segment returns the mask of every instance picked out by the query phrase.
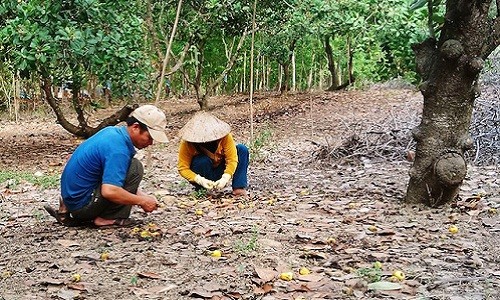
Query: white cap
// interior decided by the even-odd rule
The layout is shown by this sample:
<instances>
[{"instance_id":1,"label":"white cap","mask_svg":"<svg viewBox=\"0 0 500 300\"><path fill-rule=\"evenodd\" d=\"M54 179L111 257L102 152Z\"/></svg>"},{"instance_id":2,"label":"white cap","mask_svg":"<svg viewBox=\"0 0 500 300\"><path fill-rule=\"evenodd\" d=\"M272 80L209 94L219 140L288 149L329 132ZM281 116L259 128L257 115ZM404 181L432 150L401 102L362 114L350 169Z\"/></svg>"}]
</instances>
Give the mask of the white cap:
<instances>
[{"instance_id":1,"label":"white cap","mask_svg":"<svg viewBox=\"0 0 500 300\"><path fill-rule=\"evenodd\" d=\"M164 131L167 124L165 115L160 109L155 106L151 105L142 105L133 111L129 116L136 118L140 122L146 125L151 136L154 140L160 142L165 143L169 141Z\"/></svg>"}]
</instances>

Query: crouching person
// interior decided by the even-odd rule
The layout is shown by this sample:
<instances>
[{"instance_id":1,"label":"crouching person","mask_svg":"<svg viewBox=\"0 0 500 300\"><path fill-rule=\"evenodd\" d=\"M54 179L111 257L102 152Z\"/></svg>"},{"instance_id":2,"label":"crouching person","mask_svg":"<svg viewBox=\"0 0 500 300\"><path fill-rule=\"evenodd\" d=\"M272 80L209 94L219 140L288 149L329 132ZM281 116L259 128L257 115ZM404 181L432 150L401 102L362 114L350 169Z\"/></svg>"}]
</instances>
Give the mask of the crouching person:
<instances>
[{"instance_id":1,"label":"crouching person","mask_svg":"<svg viewBox=\"0 0 500 300\"><path fill-rule=\"evenodd\" d=\"M180 131L181 140L178 157L178 170L181 176L186 179L194 185L196 189L204 188L208 190L215 189L222 189L231 181L233 195L238 196L246 196L247 180L247 174L249 163L249 152L247 147L242 144L236 144L231 133L231 128L228 124L209 113L203 111L195 114Z\"/></svg>"},{"instance_id":2,"label":"crouching person","mask_svg":"<svg viewBox=\"0 0 500 300\"><path fill-rule=\"evenodd\" d=\"M162 142L168 142L167 136L164 131L166 126L166 118L164 113L156 107L151 105L143 105L132 112L126 121L126 126L111 126L101 130L78 146L68 161L63 171L61 179L61 199L59 209L55 210L46 204L45 209L62 224L68 226L75 226L92 223L96 226L127 226L136 222L130 218L131 208L135 205L140 207L146 212L151 212L155 210L158 204L156 198L138 190L143 174L143 167L140 161L135 158L136 149L142 149L151 145L153 141Z\"/></svg>"}]
</instances>

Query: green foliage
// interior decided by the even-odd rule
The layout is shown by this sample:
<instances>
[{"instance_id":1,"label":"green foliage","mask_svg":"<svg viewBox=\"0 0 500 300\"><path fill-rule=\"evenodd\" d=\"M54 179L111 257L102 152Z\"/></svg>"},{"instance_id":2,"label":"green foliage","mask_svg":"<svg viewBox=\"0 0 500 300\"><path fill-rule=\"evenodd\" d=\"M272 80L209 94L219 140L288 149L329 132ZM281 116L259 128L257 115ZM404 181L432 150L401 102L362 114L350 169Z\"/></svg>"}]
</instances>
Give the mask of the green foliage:
<instances>
[{"instance_id":1,"label":"green foliage","mask_svg":"<svg viewBox=\"0 0 500 300\"><path fill-rule=\"evenodd\" d=\"M201 189L196 189L196 190L192 192L191 196L195 198L195 199L199 199L204 198L207 196L207 190L203 188L199 188Z\"/></svg>"},{"instance_id":2,"label":"green foliage","mask_svg":"<svg viewBox=\"0 0 500 300\"><path fill-rule=\"evenodd\" d=\"M0 19L4 20L5 25L0 29L0 38L1 60L10 62L20 73L23 78L34 72L44 78L50 78L56 83L72 80L76 90L90 76L95 76L102 82L110 79L116 88L115 92L131 93L134 84L145 81L149 62L144 54L142 19L137 14L141 9L137 2L102 0L49 1L35 0L19 1L15 0L7 0L0 3Z\"/></svg>"},{"instance_id":3,"label":"green foliage","mask_svg":"<svg viewBox=\"0 0 500 300\"><path fill-rule=\"evenodd\" d=\"M33 211L32 209L32 214L36 221L39 222L44 220L45 218L45 213L40 209L34 209Z\"/></svg>"},{"instance_id":4,"label":"green foliage","mask_svg":"<svg viewBox=\"0 0 500 300\"><path fill-rule=\"evenodd\" d=\"M247 239L240 239L236 241L235 240L234 247L235 251L237 252L241 255L247 255L254 251L258 250L258 238L259 232L258 227L254 226L251 233L250 237Z\"/></svg>"},{"instance_id":5,"label":"green foliage","mask_svg":"<svg viewBox=\"0 0 500 300\"><path fill-rule=\"evenodd\" d=\"M28 0L8 0L0 2L0 61L10 73L26 76L35 74L52 79L55 84L72 80L76 87L83 86L92 79L100 83L110 80L113 86L113 96L152 96L157 83L154 79L158 74L175 15L177 1L74 0L58 1ZM354 74L357 82L377 82L397 77L416 82L414 56L411 45L425 39L429 14L424 1L392 0L383 1L365 0L290 0L286 1L259 1L257 5L254 66L261 79L264 67L269 72L265 88L276 88L280 80L279 68L289 66L292 50L295 57L297 89L302 90L309 88L311 74L315 75L314 82L319 82L319 74L329 76L323 41L328 37L333 48L335 61L345 82L349 59L347 54L350 49L354 54ZM241 35L251 29L254 0L185 0L182 5L181 18L172 49L171 67L179 58L179 54L187 43L191 45L179 73L169 74L173 93L186 90L200 79L199 89L207 86L220 76L227 63L226 50L233 50ZM250 59L250 41L247 37L239 58L228 75L225 91L236 91L241 83L248 87ZM444 1L436 0L433 4L432 22L437 31L444 19ZM244 71L243 53L248 54ZM32 78L37 83L39 78Z\"/></svg>"},{"instance_id":6,"label":"green foliage","mask_svg":"<svg viewBox=\"0 0 500 300\"><path fill-rule=\"evenodd\" d=\"M52 188L56 188L59 186L59 182L60 178L59 175L44 175L38 176L32 173L21 171L23 172L0 170L0 183L6 183L9 187L13 188L22 183L23 182L28 182L44 189Z\"/></svg>"},{"instance_id":7,"label":"green foliage","mask_svg":"<svg viewBox=\"0 0 500 300\"><path fill-rule=\"evenodd\" d=\"M361 268L357 270L357 275L361 277L370 283L380 281L382 276L382 270L379 268L375 266L368 268Z\"/></svg>"}]
</instances>

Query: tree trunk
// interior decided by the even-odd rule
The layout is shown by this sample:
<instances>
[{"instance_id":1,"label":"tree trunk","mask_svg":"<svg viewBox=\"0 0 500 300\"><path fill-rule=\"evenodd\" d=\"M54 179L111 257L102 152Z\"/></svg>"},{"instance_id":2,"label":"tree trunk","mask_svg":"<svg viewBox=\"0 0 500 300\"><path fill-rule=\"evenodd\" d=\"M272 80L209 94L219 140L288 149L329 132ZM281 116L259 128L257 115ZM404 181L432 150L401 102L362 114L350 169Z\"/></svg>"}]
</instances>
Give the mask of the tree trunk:
<instances>
[{"instance_id":1,"label":"tree trunk","mask_svg":"<svg viewBox=\"0 0 500 300\"><path fill-rule=\"evenodd\" d=\"M280 93L282 94L286 93L289 89L289 79L290 75L289 68L289 62L285 62L287 63L281 64L282 70L282 78L280 89Z\"/></svg>"},{"instance_id":2,"label":"tree trunk","mask_svg":"<svg viewBox=\"0 0 500 300\"><path fill-rule=\"evenodd\" d=\"M331 78L331 84L327 91L333 91L337 89L337 88L340 84L339 77L337 73L337 68L334 57L333 53L333 49L331 46L330 42L330 38L331 37L327 36L324 39L324 46L328 64L328 68L330 72Z\"/></svg>"},{"instance_id":3,"label":"tree trunk","mask_svg":"<svg viewBox=\"0 0 500 300\"><path fill-rule=\"evenodd\" d=\"M53 96L52 89L52 85L50 79L43 79L41 88L44 92L46 101L53 110L56 115L57 121L63 128L72 134L80 137L87 138L91 136L103 128L109 126L113 126L126 119L133 110L139 106L136 105L132 106L134 107L125 106L115 113L102 121L97 127L91 127L85 122L79 121L79 126L75 126L67 120L60 106L60 102ZM78 95L78 92L74 92L74 94ZM78 119L82 118L79 115Z\"/></svg>"},{"instance_id":4,"label":"tree trunk","mask_svg":"<svg viewBox=\"0 0 500 300\"><path fill-rule=\"evenodd\" d=\"M413 131L414 138L417 142L416 157L410 172L410 178L405 201L413 203L422 203L434 207L450 202L456 198L467 171L464 152L472 147L473 142L468 132L474 101L479 93L477 80L483 65L483 61L499 44L500 27L498 17L493 20L488 20L488 12L492 1L480 0L473 1L447 0L445 21L439 41L431 38L413 47L416 56L417 70L424 80L420 87L424 99L424 105L421 123Z\"/></svg>"},{"instance_id":5,"label":"tree trunk","mask_svg":"<svg viewBox=\"0 0 500 300\"><path fill-rule=\"evenodd\" d=\"M292 69L292 91L295 92L296 90L296 59L295 54L296 53L292 52L292 57L291 61Z\"/></svg>"},{"instance_id":6,"label":"tree trunk","mask_svg":"<svg viewBox=\"0 0 500 300\"><path fill-rule=\"evenodd\" d=\"M292 40L289 47L289 54L287 58L287 61L285 62L280 63L280 64L283 68L283 79L280 86L280 90L281 94L283 94L290 90L290 72L289 68L292 61L296 43L297 40Z\"/></svg>"}]
</instances>

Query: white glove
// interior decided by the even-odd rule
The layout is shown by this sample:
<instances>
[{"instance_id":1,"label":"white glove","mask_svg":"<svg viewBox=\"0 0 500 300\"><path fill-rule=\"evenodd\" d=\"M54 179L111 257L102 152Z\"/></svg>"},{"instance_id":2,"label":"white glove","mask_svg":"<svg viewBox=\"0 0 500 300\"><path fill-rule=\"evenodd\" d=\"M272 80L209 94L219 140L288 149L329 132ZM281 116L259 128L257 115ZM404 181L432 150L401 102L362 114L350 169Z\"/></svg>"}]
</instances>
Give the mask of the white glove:
<instances>
[{"instance_id":1,"label":"white glove","mask_svg":"<svg viewBox=\"0 0 500 300\"><path fill-rule=\"evenodd\" d=\"M196 175L194 179L195 182L199 185L203 187L208 190L212 189L215 185L215 182L212 181L207 179L202 176L198 175Z\"/></svg>"},{"instance_id":2,"label":"white glove","mask_svg":"<svg viewBox=\"0 0 500 300\"><path fill-rule=\"evenodd\" d=\"M223 189L227 184L231 178L231 175L226 173L224 173L221 178L214 183L214 187L218 189Z\"/></svg>"}]
</instances>

